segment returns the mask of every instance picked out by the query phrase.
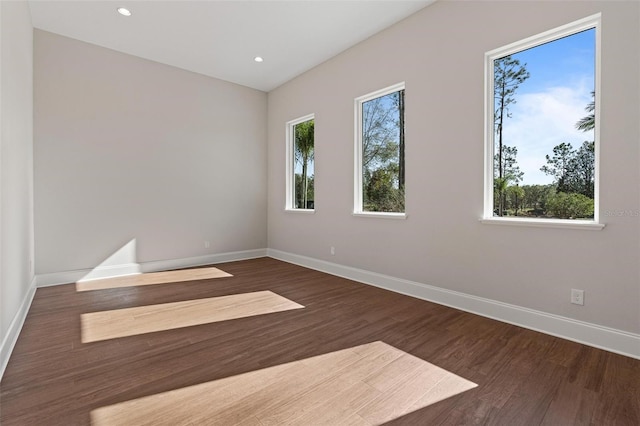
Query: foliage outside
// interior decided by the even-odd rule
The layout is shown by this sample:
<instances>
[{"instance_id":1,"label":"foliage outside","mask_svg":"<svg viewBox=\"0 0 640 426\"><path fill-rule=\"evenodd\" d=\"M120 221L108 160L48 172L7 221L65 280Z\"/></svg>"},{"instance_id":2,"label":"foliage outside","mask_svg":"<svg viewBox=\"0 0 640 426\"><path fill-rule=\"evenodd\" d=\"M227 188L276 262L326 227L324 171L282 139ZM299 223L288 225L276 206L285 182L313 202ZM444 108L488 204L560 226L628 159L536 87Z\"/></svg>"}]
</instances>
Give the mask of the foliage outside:
<instances>
[{"instance_id":1,"label":"foliage outside","mask_svg":"<svg viewBox=\"0 0 640 426\"><path fill-rule=\"evenodd\" d=\"M530 76L526 63L522 64L519 60L510 55L494 60L494 130L493 211L495 216L510 216L565 219L588 219L594 217L595 161L595 141L585 141L576 149L569 143L560 141L544 159L546 163L540 165L540 170L553 178L553 183L546 185L519 185L523 180L524 174L518 165L518 146L507 144L503 137L503 128L506 121L513 117L509 107L517 102L517 90ZM587 114L574 125L579 130L590 133L595 127L595 92L591 92L592 100L585 108Z\"/></svg>"},{"instance_id":2,"label":"foliage outside","mask_svg":"<svg viewBox=\"0 0 640 426\"><path fill-rule=\"evenodd\" d=\"M298 209L314 209L314 119L294 125L294 172L294 207Z\"/></svg>"},{"instance_id":3,"label":"foliage outside","mask_svg":"<svg viewBox=\"0 0 640 426\"><path fill-rule=\"evenodd\" d=\"M362 187L363 211L372 212L405 212L404 134L404 89L362 103L362 165L363 183Z\"/></svg>"}]
</instances>

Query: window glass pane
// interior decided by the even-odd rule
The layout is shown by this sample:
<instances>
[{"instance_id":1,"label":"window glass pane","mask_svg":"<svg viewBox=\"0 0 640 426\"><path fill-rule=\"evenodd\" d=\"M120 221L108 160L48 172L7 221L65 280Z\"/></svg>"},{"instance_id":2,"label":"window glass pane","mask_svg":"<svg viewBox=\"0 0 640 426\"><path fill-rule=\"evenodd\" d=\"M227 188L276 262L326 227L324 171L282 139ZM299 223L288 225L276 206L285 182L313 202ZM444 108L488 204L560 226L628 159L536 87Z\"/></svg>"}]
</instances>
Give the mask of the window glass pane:
<instances>
[{"instance_id":1,"label":"window glass pane","mask_svg":"<svg viewBox=\"0 0 640 426\"><path fill-rule=\"evenodd\" d=\"M314 209L314 119L297 124L293 126L294 146L294 158L293 207L299 209Z\"/></svg>"},{"instance_id":2,"label":"window glass pane","mask_svg":"<svg viewBox=\"0 0 640 426\"><path fill-rule=\"evenodd\" d=\"M596 29L592 28L494 60L494 108L493 215L556 219L594 219L595 160L595 44Z\"/></svg>"},{"instance_id":3,"label":"window glass pane","mask_svg":"<svg viewBox=\"0 0 640 426\"><path fill-rule=\"evenodd\" d=\"M366 212L405 212L404 188L405 184L404 157L404 89L376 98L362 102L362 124L362 210Z\"/></svg>"}]
</instances>

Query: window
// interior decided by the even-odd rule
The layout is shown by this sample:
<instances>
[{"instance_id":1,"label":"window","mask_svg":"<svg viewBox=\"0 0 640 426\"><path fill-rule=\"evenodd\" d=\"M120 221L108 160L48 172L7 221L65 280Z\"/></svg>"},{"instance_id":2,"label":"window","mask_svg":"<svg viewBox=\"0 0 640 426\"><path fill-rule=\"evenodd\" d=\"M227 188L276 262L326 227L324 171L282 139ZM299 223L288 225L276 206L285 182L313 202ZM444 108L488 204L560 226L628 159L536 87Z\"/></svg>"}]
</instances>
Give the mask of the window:
<instances>
[{"instance_id":1,"label":"window","mask_svg":"<svg viewBox=\"0 0 640 426\"><path fill-rule=\"evenodd\" d=\"M287 123L287 172L286 195L287 199L285 209L290 210L313 212L315 207L314 202L314 115L312 114L291 121Z\"/></svg>"},{"instance_id":2,"label":"window","mask_svg":"<svg viewBox=\"0 0 640 426\"><path fill-rule=\"evenodd\" d=\"M541 224L598 224L598 191L599 53L599 14L513 44L486 53L486 115L485 204L484 219L491 221L520 221Z\"/></svg>"},{"instance_id":3,"label":"window","mask_svg":"<svg viewBox=\"0 0 640 426\"><path fill-rule=\"evenodd\" d=\"M405 207L405 163L404 159L405 145L404 127L405 83L401 83L355 99L356 120L354 214L387 217L404 217Z\"/></svg>"}]
</instances>

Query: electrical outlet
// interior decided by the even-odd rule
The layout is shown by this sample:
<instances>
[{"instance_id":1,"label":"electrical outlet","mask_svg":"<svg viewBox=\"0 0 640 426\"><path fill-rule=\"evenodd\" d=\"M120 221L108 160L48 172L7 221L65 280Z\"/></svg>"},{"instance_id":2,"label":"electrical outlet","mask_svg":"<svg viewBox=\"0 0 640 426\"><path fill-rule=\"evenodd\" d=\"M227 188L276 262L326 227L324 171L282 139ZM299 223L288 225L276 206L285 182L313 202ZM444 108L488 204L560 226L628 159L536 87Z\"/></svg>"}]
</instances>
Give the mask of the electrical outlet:
<instances>
[{"instance_id":1,"label":"electrical outlet","mask_svg":"<svg viewBox=\"0 0 640 426\"><path fill-rule=\"evenodd\" d=\"M330 249L330 253L331 255L335 255L335 247L331 246Z\"/></svg>"},{"instance_id":2,"label":"electrical outlet","mask_svg":"<svg viewBox=\"0 0 640 426\"><path fill-rule=\"evenodd\" d=\"M584 290L575 289L571 289L571 303L574 304L580 305L584 305Z\"/></svg>"},{"instance_id":3,"label":"electrical outlet","mask_svg":"<svg viewBox=\"0 0 640 426\"><path fill-rule=\"evenodd\" d=\"M204 248L210 248L210 242L208 241L204 241Z\"/></svg>"}]
</instances>

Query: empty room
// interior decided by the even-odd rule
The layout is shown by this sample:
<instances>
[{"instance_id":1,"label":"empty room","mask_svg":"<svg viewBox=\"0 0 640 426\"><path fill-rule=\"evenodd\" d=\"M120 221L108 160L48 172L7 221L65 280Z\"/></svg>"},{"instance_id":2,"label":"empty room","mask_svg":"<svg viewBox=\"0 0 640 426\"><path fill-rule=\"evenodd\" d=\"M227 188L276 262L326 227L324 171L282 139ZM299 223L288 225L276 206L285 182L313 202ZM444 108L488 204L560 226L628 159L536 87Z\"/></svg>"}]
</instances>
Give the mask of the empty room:
<instances>
[{"instance_id":1,"label":"empty room","mask_svg":"<svg viewBox=\"0 0 640 426\"><path fill-rule=\"evenodd\" d=\"M640 7L639 1L395 0L232 0L114 1L0 0L0 423L4 425L471 425L639 425L640 419Z\"/></svg>"}]
</instances>

